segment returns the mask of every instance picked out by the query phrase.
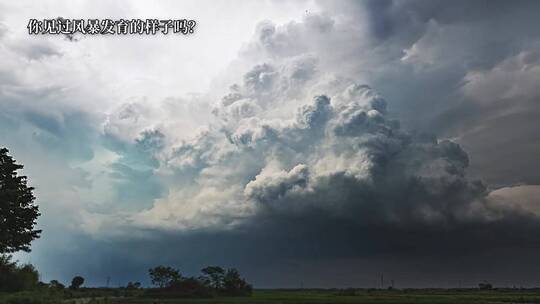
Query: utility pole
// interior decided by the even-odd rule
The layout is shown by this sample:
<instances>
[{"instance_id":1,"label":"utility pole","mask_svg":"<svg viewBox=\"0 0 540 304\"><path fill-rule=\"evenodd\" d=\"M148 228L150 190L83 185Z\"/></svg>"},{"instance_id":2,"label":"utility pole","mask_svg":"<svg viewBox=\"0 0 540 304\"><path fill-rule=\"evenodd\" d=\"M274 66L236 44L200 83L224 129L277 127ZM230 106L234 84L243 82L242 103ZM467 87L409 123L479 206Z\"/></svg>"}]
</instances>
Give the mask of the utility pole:
<instances>
[{"instance_id":1,"label":"utility pole","mask_svg":"<svg viewBox=\"0 0 540 304\"><path fill-rule=\"evenodd\" d=\"M381 289L384 289L384 274L381 274L380 281L381 279Z\"/></svg>"}]
</instances>

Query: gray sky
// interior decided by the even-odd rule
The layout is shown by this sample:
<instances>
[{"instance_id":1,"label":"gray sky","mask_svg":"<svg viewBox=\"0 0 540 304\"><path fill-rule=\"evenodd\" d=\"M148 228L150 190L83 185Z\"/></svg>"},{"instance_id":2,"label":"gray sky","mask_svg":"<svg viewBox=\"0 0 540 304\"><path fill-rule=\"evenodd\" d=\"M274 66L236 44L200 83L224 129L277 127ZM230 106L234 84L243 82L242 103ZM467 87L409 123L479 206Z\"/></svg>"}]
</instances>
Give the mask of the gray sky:
<instances>
[{"instance_id":1,"label":"gray sky","mask_svg":"<svg viewBox=\"0 0 540 304\"><path fill-rule=\"evenodd\" d=\"M17 254L18 259L35 263L45 281L83 275L90 285L103 285L109 275L115 285L133 281L147 282L146 268L167 263L193 275L204 265L218 264L239 268L256 287L287 287L376 286L381 271L400 286L448 287L488 280L499 285L540 285L535 259L538 254L540 215L539 134L540 28L536 17L540 4L535 1L405 1L132 1L128 2L96 1L56 1L0 3L0 141L24 167L40 204L42 238L34 242L31 254ZM186 36L80 36L72 41L62 36L29 36L26 27L29 18L185 18L197 20L196 33Z\"/></svg>"}]
</instances>

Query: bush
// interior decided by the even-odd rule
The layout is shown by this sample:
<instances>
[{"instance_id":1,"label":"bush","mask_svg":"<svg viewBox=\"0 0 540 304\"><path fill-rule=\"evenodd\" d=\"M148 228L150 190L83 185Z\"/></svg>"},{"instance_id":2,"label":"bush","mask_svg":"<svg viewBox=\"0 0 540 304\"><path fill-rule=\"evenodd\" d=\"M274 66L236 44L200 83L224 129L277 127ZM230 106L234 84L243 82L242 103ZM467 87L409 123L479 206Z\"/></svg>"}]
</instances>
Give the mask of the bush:
<instances>
[{"instance_id":1,"label":"bush","mask_svg":"<svg viewBox=\"0 0 540 304\"><path fill-rule=\"evenodd\" d=\"M184 278L179 281L175 282L169 286L164 288L159 288L149 289L145 292L145 296L149 297L164 298L207 298L211 297L215 294L212 289L195 278L190 277L188 278Z\"/></svg>"},{"instance_id":2,"label":"bush","mask_svg":"<svg viewBox=\"0 0 540 304\"><path fill-rule=\"evenodd\" d=\"M0 291L7 292L14 292L34 289L38 286L39 278L39 274L35 268L30 264L20 266L16 263L11 261L11 256L7 255L0 255Z\"/></svg>"}]
</instances>

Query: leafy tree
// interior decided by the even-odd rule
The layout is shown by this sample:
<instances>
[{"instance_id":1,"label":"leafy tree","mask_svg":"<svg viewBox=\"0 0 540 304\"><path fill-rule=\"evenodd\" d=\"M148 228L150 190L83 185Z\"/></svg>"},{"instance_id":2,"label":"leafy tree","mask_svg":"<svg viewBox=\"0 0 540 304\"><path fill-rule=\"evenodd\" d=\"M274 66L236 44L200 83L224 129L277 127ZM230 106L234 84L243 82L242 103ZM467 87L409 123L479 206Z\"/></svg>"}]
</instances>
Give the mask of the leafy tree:
<instances>
[{"instance_id":1,"label":"leafy tree","mask_svg":"<svg viewBox=\"0 0 540 304\"><path fill-rule=\"evenodd\" d=\"M80 276L75 276L72 280L70 287L72 289L77 289L82 286L84 282L84 278Z\"/></svg>"},{"instance_id":2,"label":"leafy tree","mask_svg":"<svg viewBox=\"0 0 540 304\"><path fill-rule=\"evenodd\" d=\"M224 269L218 266L209 266L204 268L200 271L204 274L201 278L202 281L207 284L211 287L217 290L219 290L223 288L223 283L225 273Z\"/></svg>"},{"instance_id":3,"label":"leafy tree","mask_svg":"<svg viewBox=\"0 0 540 304\"><path fill-rule=\"evenodd\" d=\"M41 230L35 230L36 219L40 214L38 208L34 203L35 198L33 194L34 188L27 186L27 176L18 176L17 171L24 167L16 162L9 154L7 149L1 147L0 152L0 253L13 252L21 250L26 251L30 251L30 244L32 240L40 237Z\"/></svg>"},{"instance_id":4,"label":"leafy tree","mask_svg":"<svg viewBox=\"0 0 540 304\"><path fill-rule=\"evenodd\" d=\"M156 267L149 269L149 273L152 283L152 284L156 285L160 288L170 287L175 283L181 281L182 277L179 270L173 268L168 266L166 267L161 265Z\"/></svg>"},{"instance_id":5,"label":"leafy tree","mask_svg":"<svg viewBox=\"0 0 540 304\"><path fill-rule=\"evenodd\" d=\"M252 286L246 282L243 278L240 277L238 270L232 268L228 269L224 276L223 280L224 294L234 296L241 295L250 295L252 291Z\"/></svg>"}]
</instances>

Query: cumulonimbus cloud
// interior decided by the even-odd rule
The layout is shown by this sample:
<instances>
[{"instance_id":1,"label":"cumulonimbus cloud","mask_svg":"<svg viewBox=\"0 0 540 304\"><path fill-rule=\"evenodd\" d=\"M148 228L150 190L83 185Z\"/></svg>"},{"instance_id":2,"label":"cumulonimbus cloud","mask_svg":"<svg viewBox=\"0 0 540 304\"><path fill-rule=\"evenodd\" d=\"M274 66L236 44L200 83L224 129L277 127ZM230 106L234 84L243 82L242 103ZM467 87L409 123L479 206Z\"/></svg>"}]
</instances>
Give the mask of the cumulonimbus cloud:
<instances>
[{"instance_id":1,"label":"cumulonimbus cloud","mask_svg":"<svg viewBox=\"0 0 540 304\"><path fill-rule=\"evenodd\" d=\"M209 96L221 95L221 88L194 98L117 98L103 77L80 68L78 52L64 54L47 43L30 52L10 43L0 51L8 59L0 69L2 81L0 124L7 142L20 142L19 151L34 151L29 147L43 147L37 152L57 160L45 172L65 167L65 177L48 187L48 174L38 174L36 179L50 230L56 216L71 217L69 229L57 228L64 233L82 234L80 248L100 248L87 240L91 235L97 242L111 237L121 245L95 255L96 266L114 254L123 263L135 247L146 248L155 243L154 253L144 261L153 262L168 248L171 262L198 257L200 264L224 255L228 262L250 256L259 259L302 259L315 256L356 257L385 251L399 255L405 252L444 254L459 251L530 246L538 241L538 212L535 203L535 186L508 187L493 191L488 184L467 176L469 165L483 162L497 179L533 182L539 180L531 158L535 127L538 63L536 21L531 21L538 3L531 1L518 6L496 1L492 5L476 2L445 3L414 1L388 1L334 2L320 3L322 13L307 12L303 20L279 25L263 21L224 78L217 82L232 84L220 100L208 100ZM428 121L456 103L455 98L464 104L470 98L474 103L435 123L438 136L408 131L410 126L427 126ZM484 131L464 145L448 140L464 134L449 132L450 126ZM523 110L530 118L517 117L495 127L490 120ZM516 138L515 133L520 133L521 146L499 144L502 139ZM67 75L61 87L44 75ZM509 99L499 111L493 111L493 99ZM473 147L486 146L490 153L479 159ZM505 20L508 25L495 32L493 20ZM80 79L71 83L72 70L77 66ZM69 189L70 195L56 194L50 189ZM48 201L61 201L55 214ZM495 165L490 154L506 157ZM142 269L138 260L130 265L131 269ZM51 253L67 246L53 244ZM23 74L19 70L25 66L34 67ZM6 32L0 28L0 39L6 39ZM525 132L516 132L516 125L521 125Z\"/></svg>"},{"instance_id":2,"label":"cumulonimbus cloud","mask_svg":"<svg viewBox=\"0 0 540 304\"><path fill-rule=\"evenodd\" d=\"M231 86L231 90L213 109L217 121L200 134L175 146L162 160L162 166L174 171L177 176L190 176L189 181L185 181L165 198L157 200L154 207L134 215L135 221L143 226L180 231L216 231L245 230L258 223L296 219L309 225L343 221L355 227L390 226L408 228L408 226L458 227L468 223L489 223L500 219L509 209L491 206L487 197L489 190L482 181L469 179L465 173L469 163L467 153L457 144L448 140L441 140L432 135L411 133L401 129L398 121L391 119L385 99L368 86L318 74L315 59L302 57L285 63L268 63L256 65L245 75L242 83ZM322 88L329 88L329 94L311 94ZM297 69L312 71L302 74L302 80L298 79ZM288 86L295 81L302 83L303 87Z\"/></svg>"}]
</instances>

